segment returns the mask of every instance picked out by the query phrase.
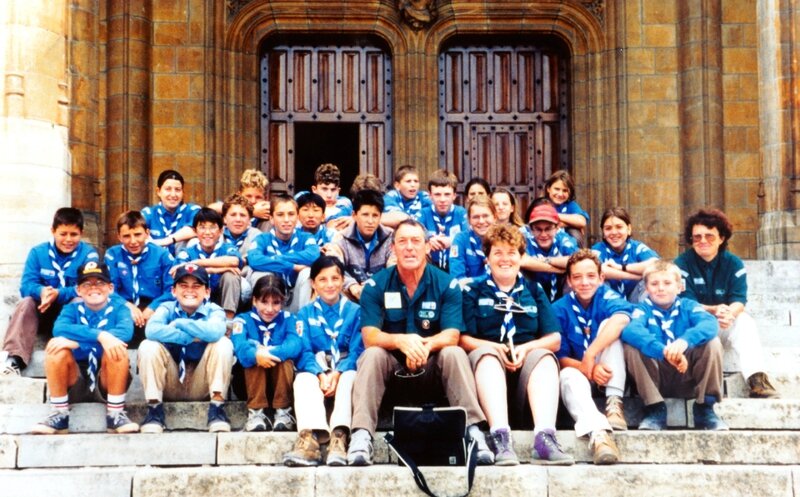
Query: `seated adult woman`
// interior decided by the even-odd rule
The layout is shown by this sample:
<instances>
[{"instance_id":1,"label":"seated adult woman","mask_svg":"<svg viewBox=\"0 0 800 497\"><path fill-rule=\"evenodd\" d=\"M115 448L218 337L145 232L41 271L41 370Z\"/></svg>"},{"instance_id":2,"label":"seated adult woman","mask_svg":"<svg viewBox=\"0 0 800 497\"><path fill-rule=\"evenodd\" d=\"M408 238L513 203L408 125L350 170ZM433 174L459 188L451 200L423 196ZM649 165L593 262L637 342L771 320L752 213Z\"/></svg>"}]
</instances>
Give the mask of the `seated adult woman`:
<instances>
[{"instance_id":1,"label":"seated adult woman","mask_svg":"<svg viewBox=\"0 0 800 497\"><path fill-rule=\"evenodd\" d=\"M510 434L509 405L514 409L513 413L523 412L527 404L530 409L534 425L534 442L531 462L541 464L573 464L573 458L562 451L555 438L555 425L559 399L559 368L554 352L560 347L559 324L551 310L548 298L537 283L523 278L520 272L520 263L525 250L525 239L516 227L506 224L491 226L483 240L483 249L486 254L490 273L471 282L463 300L463 314L467 329L460 337L460 346L468 352L475 376L479 401L490 425L490 432L494 445L496 465L518 465Z\"/></svg>"},{"instance_id":2,"label":"seated adult woman","mask_svg":"<svg viewBox=\"0 0 800 497\"><path fill-rule=\"evenodd\" d=\"M642 282L642 275L647 267L659 259L658 254L644 243L631 238L632 228L630 214L622 207L612 207L605 210L601 218L601 227L603 235L603 240L593 245L592 249L597 255L603 265L603 274L607 284L631 302L641 302L644 296L644 286Z\"/></svg>"},{"instance_id":3,"label":"seated adult woman","mask_svg":"<svg viewBox=\"0 0 800 497\"><path fill-rule=\"evenodd\" d=\"M487 196L478 196L467 203L467 214L469 229L458 233L454 238L450 249L449 272L452 277L460 281L482 275L486 273L485 264L485 255L482 248L482 239L489 229L496 221L496 212L493 204Z\"/></svg>"}]
</instances>

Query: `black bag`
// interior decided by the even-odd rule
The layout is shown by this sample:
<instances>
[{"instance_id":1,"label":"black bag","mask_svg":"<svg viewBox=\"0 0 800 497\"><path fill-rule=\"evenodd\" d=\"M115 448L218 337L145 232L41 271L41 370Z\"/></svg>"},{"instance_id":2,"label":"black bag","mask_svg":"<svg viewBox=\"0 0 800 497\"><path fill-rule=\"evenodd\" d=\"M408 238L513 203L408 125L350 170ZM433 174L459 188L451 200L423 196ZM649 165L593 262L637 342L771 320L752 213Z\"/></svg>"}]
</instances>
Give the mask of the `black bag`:
<instances>
[{"instance_id":1,"label":"black bag","mask_svg":"<svg viewBox=\"0 0 800 497\"><path fill-rule=\"evenodd\" d=\"M388 432L384 438L398 458L398 464L407 466L413 473L416 484L423 492L432 497L437 497L428 487L425 478L417 466L466 466L467 470L468 490L462 497L468 495L472 487L477 459L477 447L475 441L470 441L466 435L466 410L461 407L435 408L431 404L420 408L410 407L394 407L394 434Z\"/></svg>"}]
</instances>

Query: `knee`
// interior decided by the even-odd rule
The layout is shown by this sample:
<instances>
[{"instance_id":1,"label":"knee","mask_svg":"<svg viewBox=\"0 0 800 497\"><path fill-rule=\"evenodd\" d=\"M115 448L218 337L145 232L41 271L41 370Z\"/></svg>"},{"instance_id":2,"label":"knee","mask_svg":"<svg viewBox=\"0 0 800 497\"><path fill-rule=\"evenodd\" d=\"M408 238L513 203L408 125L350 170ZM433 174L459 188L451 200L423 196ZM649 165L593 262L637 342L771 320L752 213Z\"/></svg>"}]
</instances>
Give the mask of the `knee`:
<instances>
[{"instance_id":1,"label":"knee","mask_svg":"<svg viewBox=\"0 0 800 497\"><path fill-rule=\"evenodd\" d=\"M438 352L443 362L454 362L467 361L467 357L465 351L461 347L455 346L447 346L443 348Z\"/></svg>"},{"instance_id":2,"label":"knee","mask_svg":"<svg viewBox=\"0 0 800 497\"><path fill-rule=\"evenodd\" d=\"M45 355L45 363L50 366L55 365L61 364L70 360L73 358L72 350L67 348L59 348L51 352L47 352ZM48 343L48 347L53 340L53 339Z\"/></svg>"},{"instance_id":3,"label":"knee","mask_svg":"<svg viewBox=\"0 0 800 497\"><path fill-rule=\"evenodd\" d=\"M211 353L220 358L225 359L233 356L233 345L231 341L227 336L223 336L216 342L207 345L212 348Z\"/></svg>"},{"instance_id":4,"label":"knee","mask_svg":"<svg viewBox=\"0 0 800 497\"><path fill-rule=\"evenodd\" d=\"M303 390L318 386L319 382L316 376L311 373L307 372L301 372L296 375L294 382L294 390Z\"/></svg>"},{"instance_id":5,"label":"knee","mask_svg":"<svg viewBox=\"0 0 800 497\"><path fill-rule=\"evenodd\" d=\"M706 343L704 347L706 355L713 357L719 356L721 358L724 352L724 348L721 341L718 337L714 337L713 339Z\"/></svg>"},{"instance_id":6,"label":"knee","mask_svg":"<svg viewBox=\"0 0 800 497\"><path fill-rule=\"evenodd\" d=\"M359 372L363 368L368 367L379 362L386 361L390 357L390 353L386 350L380 347L367 347L358 359L358 368Z\"/></svg>"},{"instance_id":7,"label":"knee","mask_svg":"<svg viewBox=\"0 0 800 497\"><path fill-rule=\"evenodd\" d=\"M147 339L142 341L139 345L138 350L138 361L151 360L159 356L163 345L156 341Z\"/></svg>"}]
</instances>

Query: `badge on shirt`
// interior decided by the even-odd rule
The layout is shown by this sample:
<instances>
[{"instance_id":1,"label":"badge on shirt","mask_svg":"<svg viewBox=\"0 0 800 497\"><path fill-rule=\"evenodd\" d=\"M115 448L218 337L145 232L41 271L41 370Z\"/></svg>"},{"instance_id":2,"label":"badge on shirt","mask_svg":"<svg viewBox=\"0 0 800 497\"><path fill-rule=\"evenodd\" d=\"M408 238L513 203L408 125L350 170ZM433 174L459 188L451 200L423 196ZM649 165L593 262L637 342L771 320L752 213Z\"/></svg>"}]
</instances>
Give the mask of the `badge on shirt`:
<instances>
[{"instance_id":1,"label":"badge on shirt","mask_svg":"<svg viewBox=\"0 0 800 497\"><path fill-rule=\"evenodd\" d=\"M436 302L434 301L423 301L421 304L421 309L428 310L436 310Z\"/></svg>"},{"instance_id":2,"label":"badge on shirt","mask_svg":"<svg viewBox=\"0 0 800 497\"><path fill-rule=\"evenodd\" d=\"M451 245L450 252L450 257L454 258L458 258L458 246L456 245Z\"/></svg>"},{"instance_id":3,"label":"badge on shirt","mask_svg":"<svg viewBox=\"0 0 800 497\"><path fill-rule=\"evenodd\" d=\"M430 329L431 324L429 320L426 319L421 322L422 329L426 330Z\"/></svg>"},{"instance_id":4,"label":"badge on shirt","mask_svg":"<svg viewBox=\"0 0 800 497\"><path fill-rule=\"evenodd\" d=\"M705 283L704 278L700 277L698 278L693 278L694 284L699 285L704 285Z\"/></svg>"},{"instance_id":5,"label":"badge on shirt","mask_svg":"<svg viewBox=\"0 0 800 497\"><path fill-rule=\"evenodd\" d=\"M428 311L422 310L420 311L419 311L418 315L420 319L430 319L434 317L436 312L432 311Z\"/></svg>"},{"instance_id":6,"label":"badge on shirt","mask_svg":"<svg viewBox=\"0 0 800 497\"><path fill-rule=\"evenodd\" d=\"M480 306L494 306L495 302L494 299L490 298L483 298L479 299L478 304Z\"/></svg>"},{"instance_id":7,"label":"badge on shirt","mask_svg":"<svg viewBox=\"0 0 800 497\"><path fill-rule=\"evenodd\" d=\"M231 334L233 335L237 335L242 333L243 331L243 323L240 321L234 321L232 325Z\"/></svg>"},{"instance_id":8,"label":"badge on shirt","mask_svg":"<svg viewBox=\"0 0 800 497\"><path fill-rule=\"evenodd\" d=\"M386 309L402 309L402 303L401 294L398 292L386 292L384 295L384 303Z\"/></svg>"},{"instance_id":9,"label":"badge on shirt","mask_svg":"<svg viewBox=\"0 0 800 497\"><path fill-rule=\"evenodd\" d=\"M297 321L296 322L296 331L297 335L301 337L303 336L304 326L303 321L299 320Z\"/></svg>"}]
</instances>

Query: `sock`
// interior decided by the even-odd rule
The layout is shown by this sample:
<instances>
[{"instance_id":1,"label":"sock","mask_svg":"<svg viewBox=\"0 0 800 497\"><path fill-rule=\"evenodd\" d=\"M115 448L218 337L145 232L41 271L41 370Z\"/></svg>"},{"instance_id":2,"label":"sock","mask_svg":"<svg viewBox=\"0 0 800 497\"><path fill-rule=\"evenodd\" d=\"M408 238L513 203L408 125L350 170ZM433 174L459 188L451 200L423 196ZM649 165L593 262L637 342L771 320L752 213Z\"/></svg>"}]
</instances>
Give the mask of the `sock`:
<instances>
[{"instance_id":1,"label":"sock","mask_svg":"<svg viewBox=\"0 0 800 497\"><path fill-rule=\"evenodd\" d=\"M225 401L223 400L210 400L211 404L217 406L223 406L225 403Z\"/></svg>"},{"instance_id":2,"label":"sock","mask_svg":"<svg viewBox=\"0 0 800 497\"><path fill-rule=\"evenodd\" d=\"M55 410L61 411L65 411L65 412L69 410L69 406L68 395L57 397L50 396L50 401L51 407Z\"/></svg>"},{"instance_id":3,"label":"sock","mask_svg":"<svg viewBox=\"0 0 800 497\"><path fill-rule=\"evenodd\" d=\"M510 426L508 425L500 425L498 426L494 426L490 428L490 432L493 436L498 431L503 430L510 431Z\"/></svg>"},{"instance_id":4,"label":"sock","mask_svg":"<svg viewBox=\"0 0 800 497\"><path fill-rule=\"evenodd\" d=\"M109 394L107 397L107 410L108 414L115 414L120 412L124 409L125 403L126 394L124 393L119 395L113 395Z\"/></svg>"}]
</instances>

